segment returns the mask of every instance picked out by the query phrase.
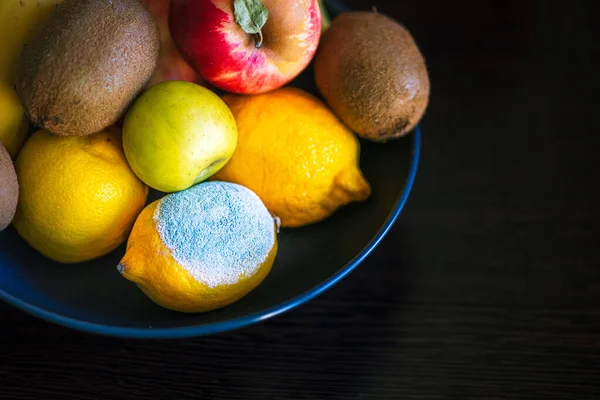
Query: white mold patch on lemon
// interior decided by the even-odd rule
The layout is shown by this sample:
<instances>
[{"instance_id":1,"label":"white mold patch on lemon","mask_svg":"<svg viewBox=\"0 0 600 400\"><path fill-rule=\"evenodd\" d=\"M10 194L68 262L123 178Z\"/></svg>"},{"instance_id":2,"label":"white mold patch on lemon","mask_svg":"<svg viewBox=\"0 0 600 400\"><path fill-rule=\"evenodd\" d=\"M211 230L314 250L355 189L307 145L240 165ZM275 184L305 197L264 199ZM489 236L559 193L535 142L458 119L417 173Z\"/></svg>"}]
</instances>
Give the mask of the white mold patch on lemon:
<instances>
[{"instance_id":1,"label":"white mold patch on lemon","mask_svg":"<svg viewBox=\"0 0 600 400\"><path fill-rule=\"evenodd\" d=\"M226 284L235 284L240 276L251 276L267 258L275 242L274 220L256 194L240 185L220 182L208 182L179 195L168 196L158 206L154 216L159 234L164 244L171 252L174 259L198 281L211 288Z\"/></svg>"},{"instance_id":2,"label":"white mold patch on lemon","mask_svg":"<svg viewBox=\"0 0 600 400\"><path fill-rule=\"evenodd\" d=\"M212 310L233 303L251 291L260 284L270 271L277 252L277 231L276 222L260 199L254 192L239 184L217 181L212 181L196 185L184 191L171 194L149 205L138 218L129 240L126 254L118 268L125 277L134 282L154 301L165 308L185 312L200 312Z\"/></svg>"}]
</instances>

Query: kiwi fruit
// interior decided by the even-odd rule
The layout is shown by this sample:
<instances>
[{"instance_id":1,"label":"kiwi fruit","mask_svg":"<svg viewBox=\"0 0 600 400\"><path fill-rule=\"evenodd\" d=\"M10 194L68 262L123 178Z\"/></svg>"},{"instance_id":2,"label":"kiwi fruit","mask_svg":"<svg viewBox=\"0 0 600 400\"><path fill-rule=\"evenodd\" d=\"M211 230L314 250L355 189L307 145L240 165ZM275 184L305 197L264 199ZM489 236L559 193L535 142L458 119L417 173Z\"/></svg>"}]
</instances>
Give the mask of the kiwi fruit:
<instances>
[{"instance_id":1,"label":"kiwi fruit","mask_svg":"<svg viewBox=\"0 0 600 400\"><path fill-rule=\"evenodd\" d=\"M343 122L361 137L379 142L402 136L411 131L421 119L428 105L430 88L430 82L424 58L409 31L393 19L378 12L354 11L343 13L337 16L323 36L314 63L316 85L327 103Z\"/></svg>"},{"instance_id":2,"label":"kiwi fruit","mask_svg":"<svg viewBox=\"0 0 600 400\"><path fill-rule=\"evenodd\" d=\"M19 191L17 176L10 156L8 152L1 142L0 145L0 231L4 230L13 220L17 206Z\"/></svg>"},{"instance_id":3,"label":"kiwi fruit","mask_svg":"<svg viewBox=\"0 0 600 400\"><path fill-rule=\"evenodd\" d=\"M60 136L83 136L95 133L115 123L147 83L155 69L159 52L159 29L152 16L138 0L64 0L44 21L25 45L19 59L16 80L16 90L27 115L35 125Z\"/></svg>"}]
</instances>

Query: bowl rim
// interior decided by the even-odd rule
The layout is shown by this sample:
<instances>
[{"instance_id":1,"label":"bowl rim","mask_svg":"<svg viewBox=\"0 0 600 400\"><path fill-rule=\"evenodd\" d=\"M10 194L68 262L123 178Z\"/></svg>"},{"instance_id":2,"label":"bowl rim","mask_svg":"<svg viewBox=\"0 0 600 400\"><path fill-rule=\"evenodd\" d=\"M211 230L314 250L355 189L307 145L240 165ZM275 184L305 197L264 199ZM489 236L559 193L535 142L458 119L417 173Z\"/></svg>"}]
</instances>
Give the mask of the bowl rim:
<instances>
[{"instance_id":1,"label":"bowl rim","mask_svg":"<svg viewBox=\"0 0 600 400\"><path fill-rule=\"evenodd\" d=\"M394 206L381 228L360 252L336 273L318 285L291 299L261 311L224 321L208 324L169 328L135 328L101 324L65 316L27 302L0 288L0 298L14 307L46 321L73 329L102 335L129 338L160 339L174 339L209 335L243 328L286 312L315 298L337 283L357 267L378 245L389 231L399 216L407 201L413 187L419 163L421 150L421 129L419 123L411 133L412 139L412 152L409 172L405 185ZM349 9L340 0L326 0L332 11L338 13Z\"/></svg>"},{"instance_id":2,"label":"bowl rim","mask_svg":"<svg viewBox=\"0 0 600 400\"><path fill-rule=\"evenodd\" d=\"M421 147L421 128L418 124L412 133L412 153L409 173L402 192L396 201L395 205L382 226L375 235L360 252L336 273L318 285L291 299L260 311L243 316L224 321L206 324L168 328L139 328L118 326L96 323L65 316L38 306L34 305L0 289L0 298L19 309L40 318L53 323L74 329L103 335L130 338L161 339L169 339L202 336L234 330L257 323L288 311L317 297L342 279L358 266L373 251L386 235L400 214L406 203L414 185L420 157Z\"/></svg>"}]
</instances>

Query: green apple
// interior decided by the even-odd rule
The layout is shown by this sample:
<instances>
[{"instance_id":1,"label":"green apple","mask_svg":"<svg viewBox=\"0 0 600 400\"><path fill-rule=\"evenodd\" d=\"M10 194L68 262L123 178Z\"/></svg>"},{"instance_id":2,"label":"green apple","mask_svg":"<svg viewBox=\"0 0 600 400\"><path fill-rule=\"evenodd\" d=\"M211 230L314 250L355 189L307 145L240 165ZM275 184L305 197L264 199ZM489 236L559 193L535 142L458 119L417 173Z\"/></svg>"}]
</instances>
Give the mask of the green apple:
<instances>
[{"instance_id":1,"label":"green apple","mask_svg":"<svg viewBox=\"0 0 600 400\"><path fill-rule=\"evenodd\" d=\"M147 185L162 192L174 192L184 190L209 178L217 172L229 161L236 147L238 135L236 122L232 113L220 97L208 89L193 83L181 81L167 81L154 86L140 96L126 114L123 127L123 144L125 155L133 172Z\"/></svg>"}]
</instances>

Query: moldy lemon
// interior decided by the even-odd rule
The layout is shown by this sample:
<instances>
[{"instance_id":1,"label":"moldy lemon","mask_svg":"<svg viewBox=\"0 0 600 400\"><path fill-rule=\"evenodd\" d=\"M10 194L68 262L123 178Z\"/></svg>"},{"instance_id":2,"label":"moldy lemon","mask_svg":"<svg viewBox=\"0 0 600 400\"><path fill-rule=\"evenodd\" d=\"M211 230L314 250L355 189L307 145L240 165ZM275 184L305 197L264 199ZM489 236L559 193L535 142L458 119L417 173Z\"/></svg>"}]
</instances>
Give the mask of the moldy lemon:
<instances>
[{"instance_id":1,"label":"moldy lemon","mask_svg":"<svg viewBox=\"0 0 600 400\"><path fill-rule=\"evenodd\" d=\"M168 309L183 312L205 312L226 306L240 299L260 284L270 271L277 252L277 242L276 225L271 215L256 194L241 185L224 182L204 182L185 190L170 194L146 207L137 220L128 241L126 253L117 269L126 278L134 282L154 302Z\"/></svg>"}]
</instances>

